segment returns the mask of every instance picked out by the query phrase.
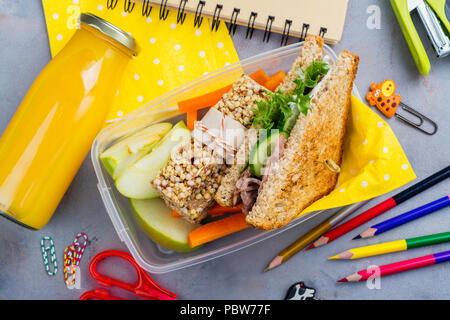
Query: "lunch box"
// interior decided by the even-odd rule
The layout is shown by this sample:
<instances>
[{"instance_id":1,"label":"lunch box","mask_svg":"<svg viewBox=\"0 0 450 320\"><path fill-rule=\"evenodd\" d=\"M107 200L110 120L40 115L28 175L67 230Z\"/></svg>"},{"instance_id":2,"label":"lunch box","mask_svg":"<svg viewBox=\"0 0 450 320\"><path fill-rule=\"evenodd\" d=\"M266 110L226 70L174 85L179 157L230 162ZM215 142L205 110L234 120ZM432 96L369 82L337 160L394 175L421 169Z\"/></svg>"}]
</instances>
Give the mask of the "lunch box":
<instances>
[{"instance_id":1,"label":"lunch box","mask_svg":"<svg viewBox=\"0 0 450 320\"><path fill-rule=\"evenodd\" d=\"M102 152L118 141L150 125L160 122L170 122L174 124L181 120L186 121L186 115L179 112L177 106L177 102L216 90L232 83L243 73L250 74L261 68L270 75L282 70L288 71L299 54L303 43L301 42L266 52L230 65L205 75L165 94L141 107L135 111L120 119L99 133L94 142L91 151L91 157L98 180L98 187L108 214L121 241L125 243L131 254L142 268L153 273L165 273L201 263L231 253L267 239L296 226L325 211L313 212L299 216L283 228L266 231L250 228L224 237L206 244L198 250L187 253L179 253L167 250L150 239L139 226L134 217L128 199L120 194L115 187L113 179L109 176L102 164L99 157ZM324 53L334 61L337 56L330 47L324 44ZM358 91L355 86L352 93L360 98ZM199 110L199 120L204 113L208 110Z\"/></svg>"}]
</instances>

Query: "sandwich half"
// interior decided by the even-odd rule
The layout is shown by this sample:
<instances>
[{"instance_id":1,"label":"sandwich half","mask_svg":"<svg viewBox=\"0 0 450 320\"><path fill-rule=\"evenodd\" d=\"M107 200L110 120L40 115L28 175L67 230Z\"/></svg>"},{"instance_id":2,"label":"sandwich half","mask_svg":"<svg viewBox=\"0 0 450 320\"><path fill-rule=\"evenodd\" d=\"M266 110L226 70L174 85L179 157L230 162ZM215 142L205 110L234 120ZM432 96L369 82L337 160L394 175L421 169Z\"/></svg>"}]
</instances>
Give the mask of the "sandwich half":
<instances>
[{"instance_id":1,"label":"sandwich half","mask_svg":"<svg viewBox=\"0 0 450 320\"><path fill-rule=\"evenodd\" d=\"M268 230L284 226L315 201L330 193L335 187L338 177L338 168L341 164L346 128L346 123L350 106L351 93L360 57L344 50L339 56L330 70L310 94L311 99L307 114L299 116L284 147L276 169L260 187L256 201L246 218L247 222L255 227Z\"/></svg>"},{"instance_id":2,"label":"sandwich half","mask_svg":"<svg viewBox=\"0 0 450 320\"><path fill-rule=\"evenodd\" d=\"M217 203L223 207L230 207L237 204L238 198L236 185L241 177L243 169L247 166L251 150L258 140L258 131L254 128L249 128L243 142L238 150L233 164L225 169L220 185L214 197ZM294 81L298 78L299 74L297 69L300 68L304 72L309 65L314 61L318 61L322 60L323 54L323 38L317 36L311 35L306 38L299 55L288 72L285 79L277 89L289 94L295 89L296 85ZM252 197L248 193L243 193L243 197ZM248 203L247 199L242 199L244 203Z\"/></svg>"}]
</instances>

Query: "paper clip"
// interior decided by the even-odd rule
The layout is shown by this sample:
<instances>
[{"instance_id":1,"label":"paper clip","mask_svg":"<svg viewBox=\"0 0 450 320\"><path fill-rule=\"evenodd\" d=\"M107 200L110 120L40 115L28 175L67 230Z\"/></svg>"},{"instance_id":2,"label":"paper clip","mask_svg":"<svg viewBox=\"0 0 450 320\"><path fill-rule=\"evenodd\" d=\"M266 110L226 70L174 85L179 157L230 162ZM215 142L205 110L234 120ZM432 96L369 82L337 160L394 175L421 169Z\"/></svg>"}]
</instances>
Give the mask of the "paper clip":
<instances>
[{"instance_id":1,"label":"paper clip","mask_svg":"<svg viewBox=\"0 0 450 320\"><path fill-rule=\"evenodd\" d=\"M386 116L390 118L395 115L397 118L419 130L426 134L431 135L435 134L438 130L438 126L435 122L402 102L401 101L401 96L394 94L396 87L394 81L389 79L379 84L372 83L370 87L370 91L367 93L366 98L371 106L375 106ZM402 110L414 116L417 121L412 121L401 115L397 114L397 110L400 105ZM432 131L423 130L422 126L426 120L433 127Z\"/></svg>"},{"instance_id":2,"label":"paper clip","mask_svg":"<svg viewBox=\"0 0 450 320\"><path fill-rule=\"evenodd\" d=\"M71 245L66 248L64 252L64 280L67 285L74 285L76 280L75 274L76 270L75 268L76 264L76 258L77 252L75 248ZM69 277L68 273L70 267L71 278L71 282L69 284Z\"/></svg>"},{"instance_id":3,"label":"paper clip","mask_svg":"<svg viewBox=\"0 0 450 320\"><path fill-rule=\"evenodd\" d=\"M45 269L47 273L49 276L53 276L57 273L58 269L58 267L56 259L56 254L55 250L54 243L51 237L46 236L41 239L41 247L44 265L45 265ZM50 270L50 267L48 259L48 251L50 251L51 258L51 262L53 265L53 271ZM46 246L45 242L48 241L50 246Z\"/></svg>"},{"instance_id":4,"label":"paper clip","mask_svg":"<svg viewBox=\"0 0 450 320\"><path fill-rule=\"evenodd\" d=\"M84 253L84 251L88 241L88 236L84 233L79 233L75 238L72 244L65 249L64 256L64 280L67 285L74 285L76 282L76 267L79 266L80 261ZM70 278L69 275L69 267L70 269ZM85 241L80 241L81 238Z\"/></svg>"},{"instance_id":5,"label":"paper clip","mask_svg":"<svg viewBox=\"0 0 450 320\"><path fill-rule=\"evenodd\" d=\"M86 234L84 233L79 233L75 238L72 245L75 248L76 252L76 258L75 256L76 265L79 265L81 258L83 254L88 241L88 238ZM79 241L79 239L82 238L85 240L81 243Z\"/></svg>"}]
</instances>

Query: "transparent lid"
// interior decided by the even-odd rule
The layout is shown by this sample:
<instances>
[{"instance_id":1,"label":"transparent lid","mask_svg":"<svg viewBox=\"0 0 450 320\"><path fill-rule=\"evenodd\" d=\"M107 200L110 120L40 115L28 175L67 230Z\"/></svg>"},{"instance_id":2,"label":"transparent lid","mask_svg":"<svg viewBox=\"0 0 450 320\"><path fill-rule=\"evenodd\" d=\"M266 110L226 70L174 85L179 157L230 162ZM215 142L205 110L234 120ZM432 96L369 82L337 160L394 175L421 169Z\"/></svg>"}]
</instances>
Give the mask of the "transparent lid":
<instances>
[{"instance_id":1,"label":"transparent lid","mask_svg":"<svg viewBox=\"0 0 450 320\"><path fill-rule=\"evenodd\" d=\"M80 18L80 23L87 25L96 29L111 38L118 42L133 52L133 55L137 55L139 53L139 49L136 40L132 36L105 20L93 14L89 13L81 13Z\"/></svg>"}]
</instances>

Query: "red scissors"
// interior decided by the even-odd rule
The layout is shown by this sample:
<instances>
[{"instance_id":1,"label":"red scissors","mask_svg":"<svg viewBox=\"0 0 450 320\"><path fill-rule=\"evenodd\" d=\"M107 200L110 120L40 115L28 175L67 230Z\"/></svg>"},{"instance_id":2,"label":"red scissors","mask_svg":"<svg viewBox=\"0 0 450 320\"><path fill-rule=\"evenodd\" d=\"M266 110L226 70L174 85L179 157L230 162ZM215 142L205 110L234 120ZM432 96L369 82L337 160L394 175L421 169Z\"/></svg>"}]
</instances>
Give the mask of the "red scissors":
<instances>
[{"instance_id":1,"label":"red scissors","mask_svg":"<svg viewBox=\"0 0 450 320\"><path fill-rule=\"evenodd\" d=\"M146 271L139 266L130 254L116 250L107 250L109 251L104 251L96 255L91 261L89 268L91 274L94 279L96 279L98 284L106 287L115 286L129 291L140 297L151 300L175 300L177 295L163 288L153 281ZM126 283L110 277L98 273L96 269L97 264L102 260L109 257L118 257L129 261L136 269L138 278L135 284ZM123 300L120 298L112 296L104 289L97 288L93 291L89 291L80 296L80 300L96 299L105 300Z\"/></svg>"}]
</instances>

